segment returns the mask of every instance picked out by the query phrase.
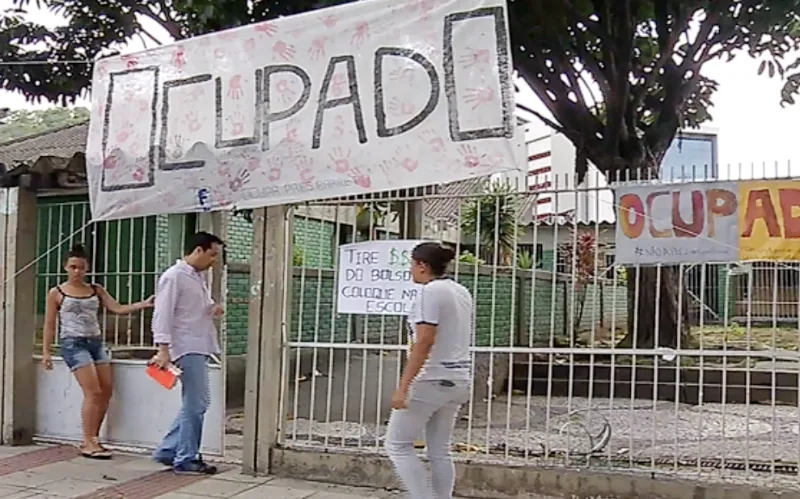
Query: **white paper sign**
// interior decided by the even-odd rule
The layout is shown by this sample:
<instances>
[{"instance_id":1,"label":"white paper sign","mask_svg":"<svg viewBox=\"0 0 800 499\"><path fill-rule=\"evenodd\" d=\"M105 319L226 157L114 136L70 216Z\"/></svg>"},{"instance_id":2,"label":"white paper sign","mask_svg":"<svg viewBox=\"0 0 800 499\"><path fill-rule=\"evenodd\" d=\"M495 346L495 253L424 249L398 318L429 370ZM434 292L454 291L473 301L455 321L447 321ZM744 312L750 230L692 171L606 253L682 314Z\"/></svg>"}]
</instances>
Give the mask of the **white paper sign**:
<instances>
[{"instance_id":1,"label":"white paper sign","mask_svg":"<svg viewBox=\"0 0 800 499\"><path fill-rule=\"evenodd\" d=\"M514 136L516 128L505 0L366 0L203 36L136 54L105 59L96 64L92 90L93 108L87 151L92 217L97 220L166 213L179 213L274 205L455 181L521 167L515 164Z\"/></svg>"},{"instance_id":2,"label":"white paper sign","mask_svg":"<svg viewBox=\"0 0 800 499\"><path fill-rule=\"evenodd\" d=\"M419 286L413 283L410 272L411 264L411 253L414 247L424 241L412 240L391 240L389 241L374 241L344 245L339 249L338 301L337 312L346 314L393 315L408 315L412 302L416 295Z\"/></svg>"}]
</instances>

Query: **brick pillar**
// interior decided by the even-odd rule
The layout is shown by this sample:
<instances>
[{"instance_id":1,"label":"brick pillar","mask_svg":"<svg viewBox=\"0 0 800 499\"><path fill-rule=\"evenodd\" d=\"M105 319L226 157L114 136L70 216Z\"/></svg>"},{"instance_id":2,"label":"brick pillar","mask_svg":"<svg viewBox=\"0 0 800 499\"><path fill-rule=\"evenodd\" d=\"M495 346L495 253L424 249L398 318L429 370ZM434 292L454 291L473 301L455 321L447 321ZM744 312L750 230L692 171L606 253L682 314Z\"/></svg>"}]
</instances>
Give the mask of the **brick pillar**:
<instances>
[{"instance_id":1,"label":"brick pillar","mask_svg":"<svg viewBox=\"0 0 800 499\"><path fill-rule=\"evenodd\" d=\"M37 234L36 229L36 194L22 189L0 189L0 305L0 328L3 345L1 361L3 373L2 390L2 431L0 441L3 445L23 445L32 443L34 430L36 399L35 371L33 361L33 349L35 330L35 263Z\"/></svg>"}]
</instances>

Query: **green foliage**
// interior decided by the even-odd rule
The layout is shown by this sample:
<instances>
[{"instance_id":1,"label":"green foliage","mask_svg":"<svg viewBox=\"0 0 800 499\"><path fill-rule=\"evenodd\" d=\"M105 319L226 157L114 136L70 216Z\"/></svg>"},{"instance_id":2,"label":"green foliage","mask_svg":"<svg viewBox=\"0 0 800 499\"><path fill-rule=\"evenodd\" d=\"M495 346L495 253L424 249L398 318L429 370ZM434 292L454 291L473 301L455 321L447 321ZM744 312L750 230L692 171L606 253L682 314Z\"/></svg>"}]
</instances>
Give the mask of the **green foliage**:
<instances>
[{"instance_id":1,"label":"green foliage","mask_svg":"<svg viewBox=\"0 0 800 499\"><path fill-rule=\"evenodd\" d=\"M459 257L459 262L462 263L474 265L484 265L485 261L477 257L469 251L463 251Z\"/></svg>"},{"instance_id":2,"label":"green foliage","mask_svg":"<svg viewBox=\"0 0 800 499\"><path fill-rule=\"evenodd\" d=\"M386 226L387 222L393 222L397 220L398 216L398 212L394 211L391 203L387 202L373 202L369 203L360 204L356 206L356 227L359 233L367 238L374 239L370 234L375 232L376 228Z\"/></svg>"},{"instance_id":3,"label":"green foliage","mask_svg":"<svg viewBox=\"0 0 800 499\"><path fill-rule=\"evenodd\" d=\"M302 267L304 263L304 253L303 249L296 245L293 245L293 250L292 261L294 267Z\"/></svg>"},{"instance_id":4,"label":"green foliage","mask_svg":"<svg viewBox=\"0 0 800 499\"><path fill-rule=\"evenodd\" d=\"M89 119L90 111L82 107L70 108L58 107L39 110L16 110L9 112L7 116L0 120L0 144L15 139L85 122Z\"/></svg>"},{"instance_id":5,"label":"green foliage","mask_svg":"<svg viewBox=\"0 0 800 499\"><path fill-rule=\"evenodd\" d=\"M524 251L518 255L517 260L517 266L521 269L526 270L530 270L533 268L534 264L533 258L530 252Z\"/></svg>"},{"instance_id":6,"label":"green foliage","mask_svg":"<svg viewBox=\"0 0 800 499\"><path fill-rule=\"evenodd\" d=\"M73 103L90 88L92 73L91 61L118 53L117 49L136 37L149 41L159 41L146 28L147 24L160 26L175 40L344 3L352 0L189 0L180 1L160 0L120 0L111 2L107 0L9 0L13 8L0 12L0 61L31 62L27 65L0 66L0 88L22 93L31 101L39 102L44 100L66 104ZM65 25L50 29L38 23L28 12L30 6L40 7L69 20Z\"/></svg>"},{"instance_id":7,"label":"green foliage","mask_svg":"<svg viewBox=\"0 0 800 499\"><path fill-rule=\"evenodd\" d=\"M484 195L466 205L462 213L462 229L465 234L476 237L476 242L481 248L480 255L490 262L505 265L510 264L518 234L517 213L518 197L509 183L494 182L489 187ZM498 252L496 263L494 256L495 248Z\"/></svg>"},{"instance_id":8,"label":"green foliage","mask_svg":"<svg viewBox=\"0 0 800 499\"><path fill-rule=\"evenodd\" d=\"M572 312L573 331L575 335L579 334L585 307L588 287L593 283L595 275L595 263L598 247L598 242L595 236L595 232L590 230L580 230L573 227L570 234L566 235L566 240L558 246L559 259L564 262L565 272L573 283L574 298L570 305Z\"/></svg>"},{"instance_id":9,"label":"green foliage","mask_svg":"<svg viewBox=\"0 0 800 499\"><path fill-rule=\"evenodd\" d=\"M544 2L532 0L509 0L512 46L516 68L555 117L551 125L565 134L577 147L576 171L582 178L590 161L605 173L619 174L625 171L655 177L665 152L679 127L695 127L710 118L709 108L718 83L702 75L703 65L714 60L729 60L743 52L763 59L770 75L786 78L782 100L791 103L800 86L800 75L788 73L798 70L798 63L785 66L782 60L797 46L799 0L645 0L641 1L557 0Z\"/></svg>"}]
</instances>

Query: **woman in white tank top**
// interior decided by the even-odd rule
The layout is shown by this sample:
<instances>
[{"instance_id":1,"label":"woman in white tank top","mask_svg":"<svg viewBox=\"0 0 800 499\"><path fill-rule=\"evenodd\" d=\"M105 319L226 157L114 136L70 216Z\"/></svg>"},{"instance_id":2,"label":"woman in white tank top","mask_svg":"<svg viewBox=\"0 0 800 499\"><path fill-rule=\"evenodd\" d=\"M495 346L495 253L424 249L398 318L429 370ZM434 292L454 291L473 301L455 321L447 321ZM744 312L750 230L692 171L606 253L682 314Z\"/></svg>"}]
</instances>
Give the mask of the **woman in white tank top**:
<instances>
[{"instance_id":1,"label":"woman in white tank top","mask_svg":"<svg viewBox=\"0 0 800 499\"><path fill-rule=\"evenodd\" d=\"M453 250L438 243L428 242L416 246L412 253L411 273L414 281L422 286L417 295L407 319L411 344L409 358L398 387L392 398L392 412L387 432L385 446L399 477L409 492L410 499L448 499L452 497L454 482L454 469L450 453L450 441L457 414L461 406L469 400L471 384L471 366L470 345L474 329L474 311L473 300L468 290L454 280L444 277L445 270L456 255ZM427 479L423 466L415 451L414 444L423 434L431 470L431 480Z\"/></svg>"},{"instance_id":2,"label":"woman in white tank top","mask_svg":"<svg viewBox=\"0 0 800 499\"><path fill-rule=\"evenodd\" d=\"M113 314L129 314L152 306L153 296L145 301L129 305L121 305L101 286L85 282L88 265L87 255L82 245L74 245L65 258L64 268L68 276L67 281L49 290L46 300L42 360L46 370L52 370L51 345L58 329L60 352L63 359L76 378L83 391L83 399L81 409L83 440L80 446L81 453L86 457L97 459L108 459L112 455L98 442L99 431L108 408L112 392L112 373L109 358L105 350L98 314L101 306Z\"/></svg>"}]
</instances>

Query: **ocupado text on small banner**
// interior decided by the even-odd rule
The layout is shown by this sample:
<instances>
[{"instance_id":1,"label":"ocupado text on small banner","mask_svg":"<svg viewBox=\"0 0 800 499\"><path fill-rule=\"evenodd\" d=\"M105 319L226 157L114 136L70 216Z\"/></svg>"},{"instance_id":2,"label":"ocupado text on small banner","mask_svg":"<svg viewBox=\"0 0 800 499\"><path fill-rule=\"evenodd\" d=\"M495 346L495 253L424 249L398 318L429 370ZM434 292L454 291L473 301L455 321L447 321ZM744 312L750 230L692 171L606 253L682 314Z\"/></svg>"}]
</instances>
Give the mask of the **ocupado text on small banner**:
<instances>
[{"instance_id":1,"label":"ocupado text on small banner","mask_svg":"<svg viewBox=\"0 0 800 499\"><path fill-rule=\"evenodd\" d=\"M615 188L615 201L617 208L616 241L616 263L628 265L715 263L768 260L777 261L800 261L800 188L796 181L776 180L758 180L754 181L725 181L679 184L622 186Z\"/></svg>"},{"instance_id":2,"label":"ocupado text on small banner","mask_svg":"<svg viewBox=\"0 0 800 499\"><path fill-rule=\"evenodd\" d=\"M87 158L92 218L102 220L158 214L258 207L449 182L524 167L515 163L515 118L506 0L367 0L206 35L136 54L103 59L95 65Z\"/></svg>"},{"instance_id":3,"label":"ocupado text on small banner","mask_svg":"<svg viewBox=\"0 0 800 499\"><path fill-rule=\"evenodd\" d=\"M413 282L411 274L411 253L415 246L423 242L419 240L382 240L348 244L339 247L337 312L345 314L390 315L407 315L420 286Z\"/></svg>"}]
</instances>

